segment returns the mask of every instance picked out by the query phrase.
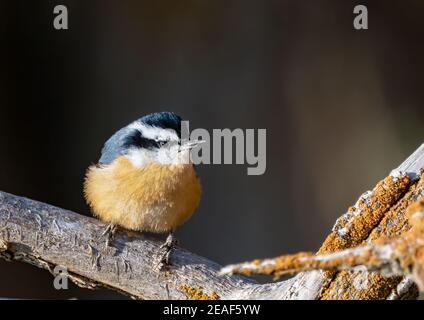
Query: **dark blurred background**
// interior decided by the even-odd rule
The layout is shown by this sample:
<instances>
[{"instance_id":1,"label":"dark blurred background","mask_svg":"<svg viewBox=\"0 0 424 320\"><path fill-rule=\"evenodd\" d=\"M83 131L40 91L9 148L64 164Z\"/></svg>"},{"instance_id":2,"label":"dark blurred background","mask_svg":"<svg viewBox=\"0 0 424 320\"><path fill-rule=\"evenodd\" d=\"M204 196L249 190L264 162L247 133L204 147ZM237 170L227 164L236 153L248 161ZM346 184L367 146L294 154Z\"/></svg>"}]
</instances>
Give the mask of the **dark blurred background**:
<instances>
[{"instance_id":1,"label":"dark blurred background","mask_svg":"<svg viewBox=\"0 0 424 320\"><path fill-rule=\"evenodd\" d=\"M267 128L267 170L263 176L247 176L245 165L200 166L198 170L205 188L200 207L192 219L176 232L181 245L196 253L224 264L303 250L316 250L336 219L364 192L384 177L424 141L424 128L422 124L424 92L424 2L419 0L399 1L282 0L270 1L201 1L197 0L165 1L0 1L0 189L90 215L83 198L82 183L86 167L97 161L102 144L114 131L147 113L165 110L173 111L190 120L190 128ZM116 293L79 289L57 291L53 289L52 278L47 272L24 264L0 261L0 297L41 298L97 298L120 297ZM369 30L359 31L353 29L353 7L358 4L367 4L369 12ZM69 30L58 31L53 28L53 7L59 4L67 5L69 12Z\"/></svg>"}]
</instances>

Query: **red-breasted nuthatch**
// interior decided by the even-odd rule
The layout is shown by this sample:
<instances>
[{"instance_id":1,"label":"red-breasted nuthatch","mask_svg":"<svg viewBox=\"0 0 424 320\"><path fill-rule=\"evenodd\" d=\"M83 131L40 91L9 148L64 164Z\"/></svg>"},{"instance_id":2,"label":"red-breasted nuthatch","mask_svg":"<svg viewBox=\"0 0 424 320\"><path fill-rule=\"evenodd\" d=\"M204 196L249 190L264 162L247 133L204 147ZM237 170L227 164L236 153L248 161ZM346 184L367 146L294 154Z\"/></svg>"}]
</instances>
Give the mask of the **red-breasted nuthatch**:
<instances>
[{"instance_id":1,"label":"red-breasted nuthatch","mask_svg":"<svg viewBox=\"0 0 424 320\"><path fill-rule=\"evenodd\" d=\"M163 247L167 249L162 259L168 263L170 251L174 242L173 233L176 227L189 219L199 203L201 194L201 186L193 165L189 160L190 149L196 145L196 141L181 141L181 118L176 114L169 112L161 112L147 115L119 130L104 144L99 163L88 168L84 185L84 191L86 199L94 214L103 221L109 223L108 232L114 231L118 225L127 229L160 233L170 233Z\"/></svg>"}]
</instances>

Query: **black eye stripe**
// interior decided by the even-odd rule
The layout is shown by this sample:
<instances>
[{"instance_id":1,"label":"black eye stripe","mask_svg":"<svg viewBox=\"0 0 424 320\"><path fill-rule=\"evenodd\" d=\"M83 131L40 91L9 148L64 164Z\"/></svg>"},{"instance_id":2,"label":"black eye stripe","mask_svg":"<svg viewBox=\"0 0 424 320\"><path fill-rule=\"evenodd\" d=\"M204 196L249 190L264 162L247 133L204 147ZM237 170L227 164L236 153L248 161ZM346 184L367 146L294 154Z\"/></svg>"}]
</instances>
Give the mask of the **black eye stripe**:
<instances>
[{"instance_id":1,"label":"black eye stripe","mask_svg":"<svg viewBox=\"0 0 424 320\"><path fill-rule=\"evenodd\" d=\"M133 133L127 136L125 140L124 145L125 148L129 148L133 147L149 149L150 150L155 148L159 148L167 143L169 141L161 140L159 141L152 139L147 138L142 136L142 134L138 131L134 131Z\"/></svg>"}]
</instances>

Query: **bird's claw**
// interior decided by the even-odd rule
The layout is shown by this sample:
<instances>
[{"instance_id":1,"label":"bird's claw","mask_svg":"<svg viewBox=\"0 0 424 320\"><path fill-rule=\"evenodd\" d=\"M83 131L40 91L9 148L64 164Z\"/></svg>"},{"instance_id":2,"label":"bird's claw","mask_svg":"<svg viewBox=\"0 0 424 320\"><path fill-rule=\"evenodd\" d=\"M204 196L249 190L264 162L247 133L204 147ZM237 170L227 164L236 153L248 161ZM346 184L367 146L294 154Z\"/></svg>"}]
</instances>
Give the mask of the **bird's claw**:
<instances>
[{"instance_id":1,"label":"bird's claw","mask_svg":"<svg viewBox=\"0 0 424 320\"><path fill-rule=\"evenodd\" d=\"M117 225L113 224L108 224L108 225L102 233L101 235L102 237L106 236L106 243L105 241L106 247L109 247L110 242L112 241L116 233L117 229Z\"/></svg>"},{"instance_id":2,"label":"bird's claw","mask_svg":"<svg viewBox=\"0 0 424 320\"><path fill-rule=\"evenodd\" d=\"M161 269L166 266L170 266L170 258L172 251L172 250L177 244L177 240L174 238L172 233L170 233L167 238L165 242L159 247L159 250L161 254L160 259L158 264L158 268ZM165 251L163 252L160 251Z\"/></svg>"}]
</instances>

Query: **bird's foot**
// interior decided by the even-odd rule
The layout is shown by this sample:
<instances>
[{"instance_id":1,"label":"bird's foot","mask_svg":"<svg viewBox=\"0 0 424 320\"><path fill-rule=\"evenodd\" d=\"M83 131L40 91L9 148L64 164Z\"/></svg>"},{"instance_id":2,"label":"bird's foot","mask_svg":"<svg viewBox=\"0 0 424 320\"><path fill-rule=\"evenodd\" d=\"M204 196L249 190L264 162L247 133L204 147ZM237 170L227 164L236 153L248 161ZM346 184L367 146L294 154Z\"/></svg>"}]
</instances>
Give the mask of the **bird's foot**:
<instances>
[{"instance_id":1,"label":"bird's foot","mask_svg":"<svg viewBox=\"0 0 424 320\"><path fill-rule=\"evenodd\" d=\"M113 240L117 230L117 225L111 223L106 227L101 236L103 237L106 236L106 243L105 241L106 247L109 247L111 241Z\"/></svg>"},{"instance_id":2,"label":"bird's foot","mask_svg":"<svg viewBox=\"0 0 424 320\"><path fill-rule=\"evenodd\" d=\"M160 246L159 250L160 258L158 266L159 266L159 269L163 269L162 268L170 265L170 258L172 251L172 249L176 246L178 242L177 241L173 235L172 231L168 236L165 242Z\"/></svg>"}]
</instances>

